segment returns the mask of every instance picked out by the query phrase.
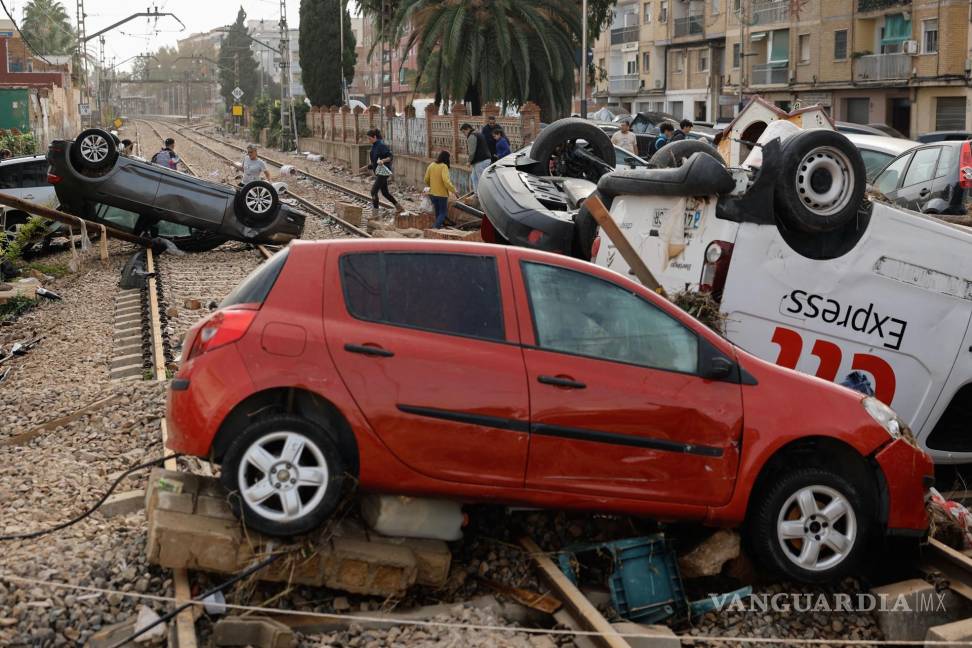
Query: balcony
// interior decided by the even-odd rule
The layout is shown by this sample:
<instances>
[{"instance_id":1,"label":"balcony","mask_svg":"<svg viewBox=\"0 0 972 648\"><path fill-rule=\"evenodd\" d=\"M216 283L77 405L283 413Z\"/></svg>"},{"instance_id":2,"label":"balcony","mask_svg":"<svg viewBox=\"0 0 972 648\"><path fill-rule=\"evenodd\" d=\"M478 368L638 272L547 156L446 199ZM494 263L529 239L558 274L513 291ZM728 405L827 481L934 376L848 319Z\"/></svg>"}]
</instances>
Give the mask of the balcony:
<instances>
[{"instance_id":1,"label":"balcony","mask_svg":"<svg viewBox=\"0 0 972 648\"><path fill-rule=\"evenodd\" d=\"M677 38L689 36L700 35L704 34L704 20L703 15L699 14L674 19L674 28L673 37Z\"/></svg>"},{"instance_id":2,"label":"balcony","mask_svg":"<svg viewBox=\"0 0 972 648\"><path fill-rule=\"evenodd\" d=\"M858 8L859 12L879 11L885 9L904 6L908 6L912 4L912 0L857 0Z\"/></svg>"},{"instance_id":3,"label":"balcony","mask_svg":"<svg viewBox=\"0 0 972 648\"><path fill-rule=\"evenodd\" d=\"M777 0L770 2L760 2L752 4L752 25L757 26L785 22L789 22L789 16L790 2L786 0Z\"/></svg>"},{"instance_id":4,"label":"balcony","mask_svg":"<svg viewBox=\"0 0 972 648\"><path fill-rule=\"evenodd\" d=\"M910 55L902 53L893 53L889 54L865 55L854 59L854 81L874 81L903 80L908 79L911 73L912 64Z\"/></svg>"},{"instance_id":5,"label":"balcony","mask_svg":"<svg viewBox=\"0 0 972 648\"><path fill-rule=\"evenodd\" d=\"M609 94L613 96L634 95L640 91L641 87L641 80L639 74L635 73L633 74L613 75L609 77Z\"/></svg>"},{"instance_id":6,"label":"balcony","mask_svg":"<svg viewBox=\"0 0 972 648\"><path fill-rule=\"evenodd\" d=\"M639 39L640 26L636 25L626 27L611 29L611 45L617 45L632 42L637 42Z\"/></svg>"},{"instance_id":7,"label":"balcony","mask_svg":"<svg viewBox=\"0 0 972 648\"><path fill-rule=\"evenodd\" d=\"M789 81L789 67L788 62L776 62L772 63L754 65L752 69L751 80L751 85L757 86L764 85L774 85L787 84Z\"/></svg>"}]
</instances>

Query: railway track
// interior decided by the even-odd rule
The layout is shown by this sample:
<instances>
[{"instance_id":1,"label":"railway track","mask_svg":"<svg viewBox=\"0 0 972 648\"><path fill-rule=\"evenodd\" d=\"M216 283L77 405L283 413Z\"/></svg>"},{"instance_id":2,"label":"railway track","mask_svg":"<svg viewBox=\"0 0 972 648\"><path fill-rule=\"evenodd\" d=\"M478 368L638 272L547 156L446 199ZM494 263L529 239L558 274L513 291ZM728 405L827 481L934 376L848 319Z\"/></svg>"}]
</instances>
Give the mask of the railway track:
<instances>
[{"instance_id":1,"label":"railway track","mask_svg":"<svg viewBox=\"0 0 972 648\"><path fill-rule=\"evenodd\" d=\"M327 238L336 238L341 236L370 237L367 231L339 217L331 210L288 187L286 196L294 200L313 214L322 218L329 231L325 233ZM236 170L237 159L232 158L201 141L193 135L198 135L230 148L240 148L194 132L192 136L187 134L185 128L177 125L166 123L169 127L175 129L193 145L207 152ZM329 190L339 192L344 195L351 197L354 201L370 203L370 197L313 174L298 170L300 174L321 184ZM158 131L150 121L143 122L158 135ZM269 165L279 168L284 165L267 159ZM191 168L187 163L187 168Z\"/></svg>"}]
</instances>

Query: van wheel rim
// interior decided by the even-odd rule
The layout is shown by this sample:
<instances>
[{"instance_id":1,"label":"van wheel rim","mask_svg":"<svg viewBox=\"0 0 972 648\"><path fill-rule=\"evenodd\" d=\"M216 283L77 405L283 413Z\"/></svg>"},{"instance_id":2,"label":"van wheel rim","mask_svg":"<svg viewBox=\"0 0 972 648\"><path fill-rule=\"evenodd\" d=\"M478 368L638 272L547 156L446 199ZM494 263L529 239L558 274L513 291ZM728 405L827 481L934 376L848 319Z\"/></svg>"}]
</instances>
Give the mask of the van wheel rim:
<instances>
[{"instance_id":1,"label":"van wheel rim","mask_svg":"<svg viewBox=\"0 0 972 648\"><path fill-rule=\"evenodd\" d=\"M96 134L92 134L84 138L81 143L80 150L82 158L91 163L97 163L102 161L107 158L109 149L107 141L101 136Z\"/></svg>"},{"instance_id":2,"label":"van wheel rim","mask_svg":"<svg viewBox=\"0 0 972 648\"><path fill-rule=\"evenodd\" d=\"M822 216L832 215L845 209L852 199L854 173L850 160L844 153L833 147L819 147L811 151L801 160L796 173L796 185L799 197L805 206L813 212Z\"/></svg>"},{"instance_id":3,"label":"van wheel rim","mask_svg":"<svg viewBox=\"0 0 972 648\"><path fill-rule=\"evenodd\" d=\"M853 507L844 495L832 488L821 485L811 485L798 490L788 498L780 510L777 522L777 534L780 545L786 558L796 566L809 571L819 572L833 568L846 559L854 548L858 535L857 519Z\"/></svg>"},{"instance_id":4,"label":"van wheel rim","mask_svg":"<svg viewBox=\"0 0 972 648\"><path fill-rule=\"evenodd\" d=\"M259 214L267 213L272 205L272 196L269 190L264 187L254 187L249 190L246 195L245 202L248 208L253 212Z\"/></svg>"},{"instance_id":5,"label":"van wheel rim","mask_svg":"<svg viewBox=\"0 0 972 648\"><path fill-rule=\"evenodd\" d=\"M297 432L282 431L264 435L250 445L245 452L238 468L237 482L241 496L248 507L265 519L286 523L300 520L315 509L324 497L328 489L329 473L323 452L311 439Z\"/></svg>"}]
</instances>

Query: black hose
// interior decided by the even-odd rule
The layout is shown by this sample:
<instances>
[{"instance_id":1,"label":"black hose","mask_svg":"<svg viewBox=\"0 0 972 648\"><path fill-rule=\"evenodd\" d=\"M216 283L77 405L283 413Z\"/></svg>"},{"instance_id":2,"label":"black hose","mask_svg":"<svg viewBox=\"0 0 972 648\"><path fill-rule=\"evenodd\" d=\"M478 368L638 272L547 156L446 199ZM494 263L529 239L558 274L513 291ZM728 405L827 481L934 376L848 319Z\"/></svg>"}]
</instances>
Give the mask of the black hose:
<instances>
[{"instance_id":1,"label":"black hose","mask_svg":"<svg viewBox=\"0 0 972 648\"><path fill-rule=\"evenodd\" d=\"M105 502L122 480L134 472L161 464L168 460L180 457L180 452L131 467L118 477L106 492L93 506L76 517L68 521L47 529L30 532L0 536L0 541L20 540L37 538L71 526L81 521L91 515Z\"/></svg>"},{"instance_id":2,"label":"black hose","mask_svg":"<svg viewBox=\"0 0 972 648\"><path fill-rule=\"evenodd\" d=\"M273 562L286 553L282 552L273 554L264 560L235 575L228 580L200 594L194 598L176 608L140 630L114 644L109 648L119 648L132 641L157 626L175 617L181 612L195 603L202 601L213 594L220 591L260 570Z\"/></svg>"}]
</instances>

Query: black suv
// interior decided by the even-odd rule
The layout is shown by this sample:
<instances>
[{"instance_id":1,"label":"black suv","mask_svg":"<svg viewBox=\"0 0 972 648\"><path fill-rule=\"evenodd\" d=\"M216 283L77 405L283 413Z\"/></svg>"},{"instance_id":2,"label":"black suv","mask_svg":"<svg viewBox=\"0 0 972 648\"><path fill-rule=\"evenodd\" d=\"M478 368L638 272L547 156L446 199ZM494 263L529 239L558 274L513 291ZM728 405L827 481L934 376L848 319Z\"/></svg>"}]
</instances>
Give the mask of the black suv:
<instances>
[{"instance_id":1,"label":"black suv","mask_svg":"<svg viewBox=\"0 0 972 648\"><path fill-rule=\"evenodd\" d=\"M912 149L893 160L877 175L872 187L873 191L884 196L889 202L904 208L928 214L957 215L966 215L972 207L972 141L942 141Z\"/></svg>"},{"instance_id":2,"label":"black suv","mask_svg":"<svg viewBox=\"0 0 972 648\"><path fill-rule=\"evenodd\" d=\"M185 251L199 251L211 249L230 239L253 243L284 243L301 235L306 217L282 202L273 186L267 182L255 181L237 189L224 184L212 182L138 159L119 155L117 138L101 129L87 129L73 141L55 140L49 147L47 159L51 167L48 179L54 186L62 210L93 222L109 225L137 234L170 238Z\"/></svg>"}]
</instances>

